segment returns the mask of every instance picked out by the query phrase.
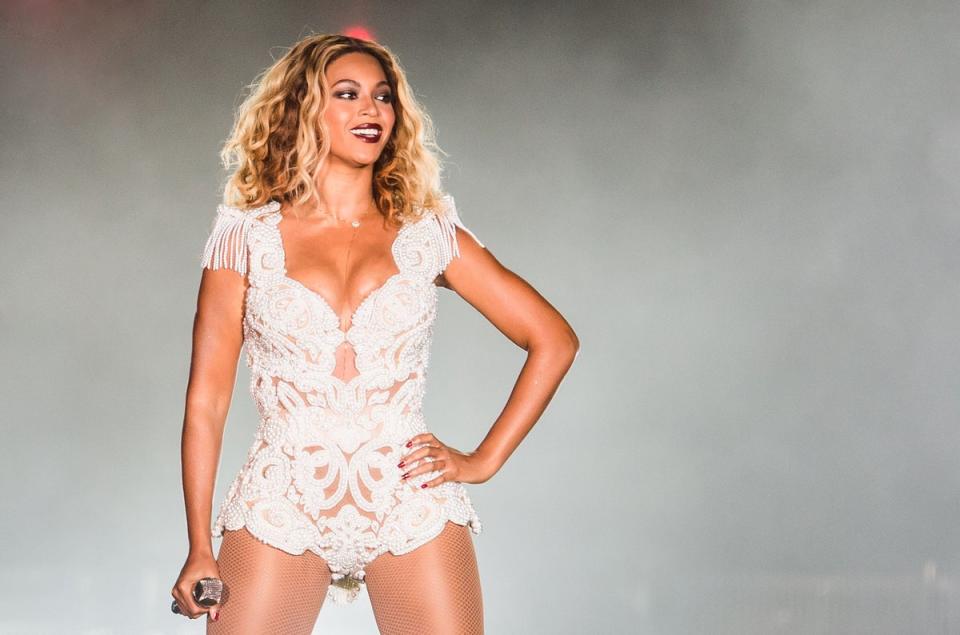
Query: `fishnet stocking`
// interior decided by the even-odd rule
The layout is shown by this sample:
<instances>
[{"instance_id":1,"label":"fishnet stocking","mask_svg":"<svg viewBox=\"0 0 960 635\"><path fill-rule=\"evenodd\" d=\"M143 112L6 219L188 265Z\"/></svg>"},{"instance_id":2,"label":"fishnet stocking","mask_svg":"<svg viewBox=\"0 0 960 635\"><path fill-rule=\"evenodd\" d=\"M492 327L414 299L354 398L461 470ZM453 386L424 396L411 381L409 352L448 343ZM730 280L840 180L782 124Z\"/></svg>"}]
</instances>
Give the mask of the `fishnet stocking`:
<instances>
[{"instance_id":1,"label":"fishnet stocking","mask_svg":"<svg viewBox=\"0 0 960 635\"><path fill-rule=\"evenodd\" d=\"M257 540L245 528L224 532L217 560L225 589L218 620L214 622L207 618L207 635L277 634L282 635L310 634L326 596L331 577L326 561L308 550L300 555L292 555Z\"/></svg>"},{"instance_id":2,"label":"fishnet stocking","mask_svg":"<svg viewBox=\"0 0 960 635\"><path fill-rule=\"evenodd\" d=\"M444 529L436 538L406 554L399 556L386 552L365 567L365 582L381 635L483 635L483 613L480 580L473 544L468 528L448 521Z\"/></svg>"}]
</instances>

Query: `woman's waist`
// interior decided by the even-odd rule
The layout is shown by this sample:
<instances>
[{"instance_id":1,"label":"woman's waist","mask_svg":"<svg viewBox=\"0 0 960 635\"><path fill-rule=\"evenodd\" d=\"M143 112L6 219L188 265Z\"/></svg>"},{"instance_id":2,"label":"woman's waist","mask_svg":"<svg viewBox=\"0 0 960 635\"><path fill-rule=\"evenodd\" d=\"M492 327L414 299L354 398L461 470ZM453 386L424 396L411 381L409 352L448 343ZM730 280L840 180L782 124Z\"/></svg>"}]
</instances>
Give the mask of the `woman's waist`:
<instances>
[{"instance_id":1,"label":"woman's waist","mask_svg":"<svg viewBox=\"0 0 960 635\"><path fill-rule=\"evenodd\" d=\"M419 396L415 397L398 393L389 394L385 391L369 390L365 394L347 395L340 393L302 393L285 390L269 389L265 392L253 385L251 392L261 420L275 419L312 421L318 423L334 425L346 425L350 424L367 425L373 422L385 422L423 419L423 401Z\"/></svg>"},{"instance_id":2,"label":"woman's waist","mask_svg":"<svg viewBox=\"0 0 960 635\"><path fill-rule=\"evenodd\" d=\"M321 407L308 407L289 411L280 408L260 418L255 438L273 446L298 447L339 447L346 452L354 452L359 446L373 442L402 445L413 436L427 431L425 419L420 409L406 410L395 410L387 408L370 408L357 412L347 412Z\"/></svg>"},{"instance_id":3,"label":"woman's waist","mask_svg":"<svg viewBox=\"0 0 960 635\"><path fill-rule=\"evenodd\" d=\"M267 372L263 367L255 367L251 376L250 393L263 414L265 408L280 407L290 410L304 408L361 417L366 410L385 407L395 410L412 412L421 410L425 388L422 374L406 372L396 369L367 370L348 378L338 377L328 372L307 372L288 366L277 372Z\"/></svg>"},{"instance_id":4,"label":"woman's waist","mask_svg":"<svg viewBox=\"0 0 960 635\"><path fill-rule=\"evenodd\" d=\"M324 406L308 406L288 409L281 405L275 408L268 408L260 414L259 423L263 425L273 422L283 425L301 424L324 428L346 426L356 426L372 429L401 425L406 426L423 423L425 418L421 406L397 408L385 404L353 409L342 409Z\"/></svg>"}]
</instances>

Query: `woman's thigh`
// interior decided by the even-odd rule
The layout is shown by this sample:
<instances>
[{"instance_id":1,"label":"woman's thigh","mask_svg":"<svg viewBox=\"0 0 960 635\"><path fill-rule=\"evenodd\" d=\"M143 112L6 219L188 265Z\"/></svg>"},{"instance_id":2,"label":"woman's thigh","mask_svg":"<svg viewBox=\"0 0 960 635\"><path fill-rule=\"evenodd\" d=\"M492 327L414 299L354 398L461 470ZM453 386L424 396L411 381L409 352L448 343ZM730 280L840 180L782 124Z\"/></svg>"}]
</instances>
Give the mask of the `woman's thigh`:
<instances>
[{"instance_id":1,"label":"woman's thigh","mask_svg":"<svg viewBox=\"0 0 960 635\"><path fill-rule=\"evenodd\" d=\"M324 559L309 551L299 555L292 555L257 540L245 528L224 532L217 559L220 576L224 583L225 592L217 622L207 619L207 633L212 635L269 634L310 634L325 598L331 578L329 567Z\"/></svg>"},{"instance_id":2,"label":"woman's thigh","mask_svg":"<svg viewBox=\"0 0 960 635\"><path fill-rule=\"evenodd\" d=\"M473 543L468 528L448 521L443 530L436 538L408 553L398 556L386 552L365 567L365 581L379 630L384 635L427 635L455 633L465 635L478 635L483 633L483 605L478 568Z\"/></svg>"}]
</instances>

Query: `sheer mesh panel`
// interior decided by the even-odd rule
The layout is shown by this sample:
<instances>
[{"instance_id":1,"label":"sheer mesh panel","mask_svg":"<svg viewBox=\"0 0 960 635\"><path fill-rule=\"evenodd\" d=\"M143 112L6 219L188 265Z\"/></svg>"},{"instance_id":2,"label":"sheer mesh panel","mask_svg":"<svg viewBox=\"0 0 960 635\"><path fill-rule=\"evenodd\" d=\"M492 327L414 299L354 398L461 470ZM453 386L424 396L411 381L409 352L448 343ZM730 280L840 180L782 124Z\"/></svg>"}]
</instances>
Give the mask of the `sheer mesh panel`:
<instances>
[{"instance_id":1,"label":"sheer mesh panel","mask_svg":"<svg viewBox=\"0 0 960 635\"><path fill-rule=\"evenodd\" d=\"M207 633L213 635L270 634L285 635L310 634L327 594L331 576L328 566L323 559L309 552L297 556L289 554L259 541L244 529L225 532L217 559L221 579L225 583L218 621L207 620Z\"/></svg>"},{"instance_id":2,"label":"sheer mesh panel","mask_svg":"<svg viewBox=\"0 0 960 635\"><path fill-rule=\"evenodd\" d=\"M482 596L478 569L472 540L466 527L447 522L443 531L434 539L406 554L398 556L386 552L366 567L366 584L380 633L384 635L480 635L484 629Z\"/></svg>"}]
</instances>

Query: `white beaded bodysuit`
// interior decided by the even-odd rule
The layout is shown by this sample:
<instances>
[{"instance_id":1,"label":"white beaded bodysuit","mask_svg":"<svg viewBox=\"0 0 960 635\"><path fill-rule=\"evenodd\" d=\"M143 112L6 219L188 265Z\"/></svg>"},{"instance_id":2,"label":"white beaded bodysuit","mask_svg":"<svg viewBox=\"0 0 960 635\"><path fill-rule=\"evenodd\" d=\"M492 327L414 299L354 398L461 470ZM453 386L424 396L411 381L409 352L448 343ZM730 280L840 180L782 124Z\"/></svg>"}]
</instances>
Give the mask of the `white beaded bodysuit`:
<instances>
[{"instance_id":1,"label":"white beaded bodysuit","mask_svg":"<svg viewBox=\"0 0 960 635\"><path fill-rule=\"evenodd\" d=\"M228 267L247 277L249 283L244 301L243 334L247 365L251 370L250 390L259 412L259 423L245 463L230 486L212 529L212 537L243 527L261 541L295 555L309 550L324 558L334 574L328 597L341 604L355 599L364 578L364 567L385 551L401 556L439 535L447 519L481 533L481 523L461 482L447 482L423 489L419 486L440 474L433 471L404 480L397 462L411 450L403 446L412 436L429 431L421 410L438 293L434 280L458 253L456 226L473 235L459 220L452 196L444 196L443 213L430 213L401 227L390 249L397 271L358 305L345 332L338 316L323 297L286 275L284 250L278 226L280 203L275 200L250 211L220 204L202 256L202 266L213 269ZM343 345L352 348L357 375L347 378L335 375L337 350Z\"/></svg>"}]
</instances>

